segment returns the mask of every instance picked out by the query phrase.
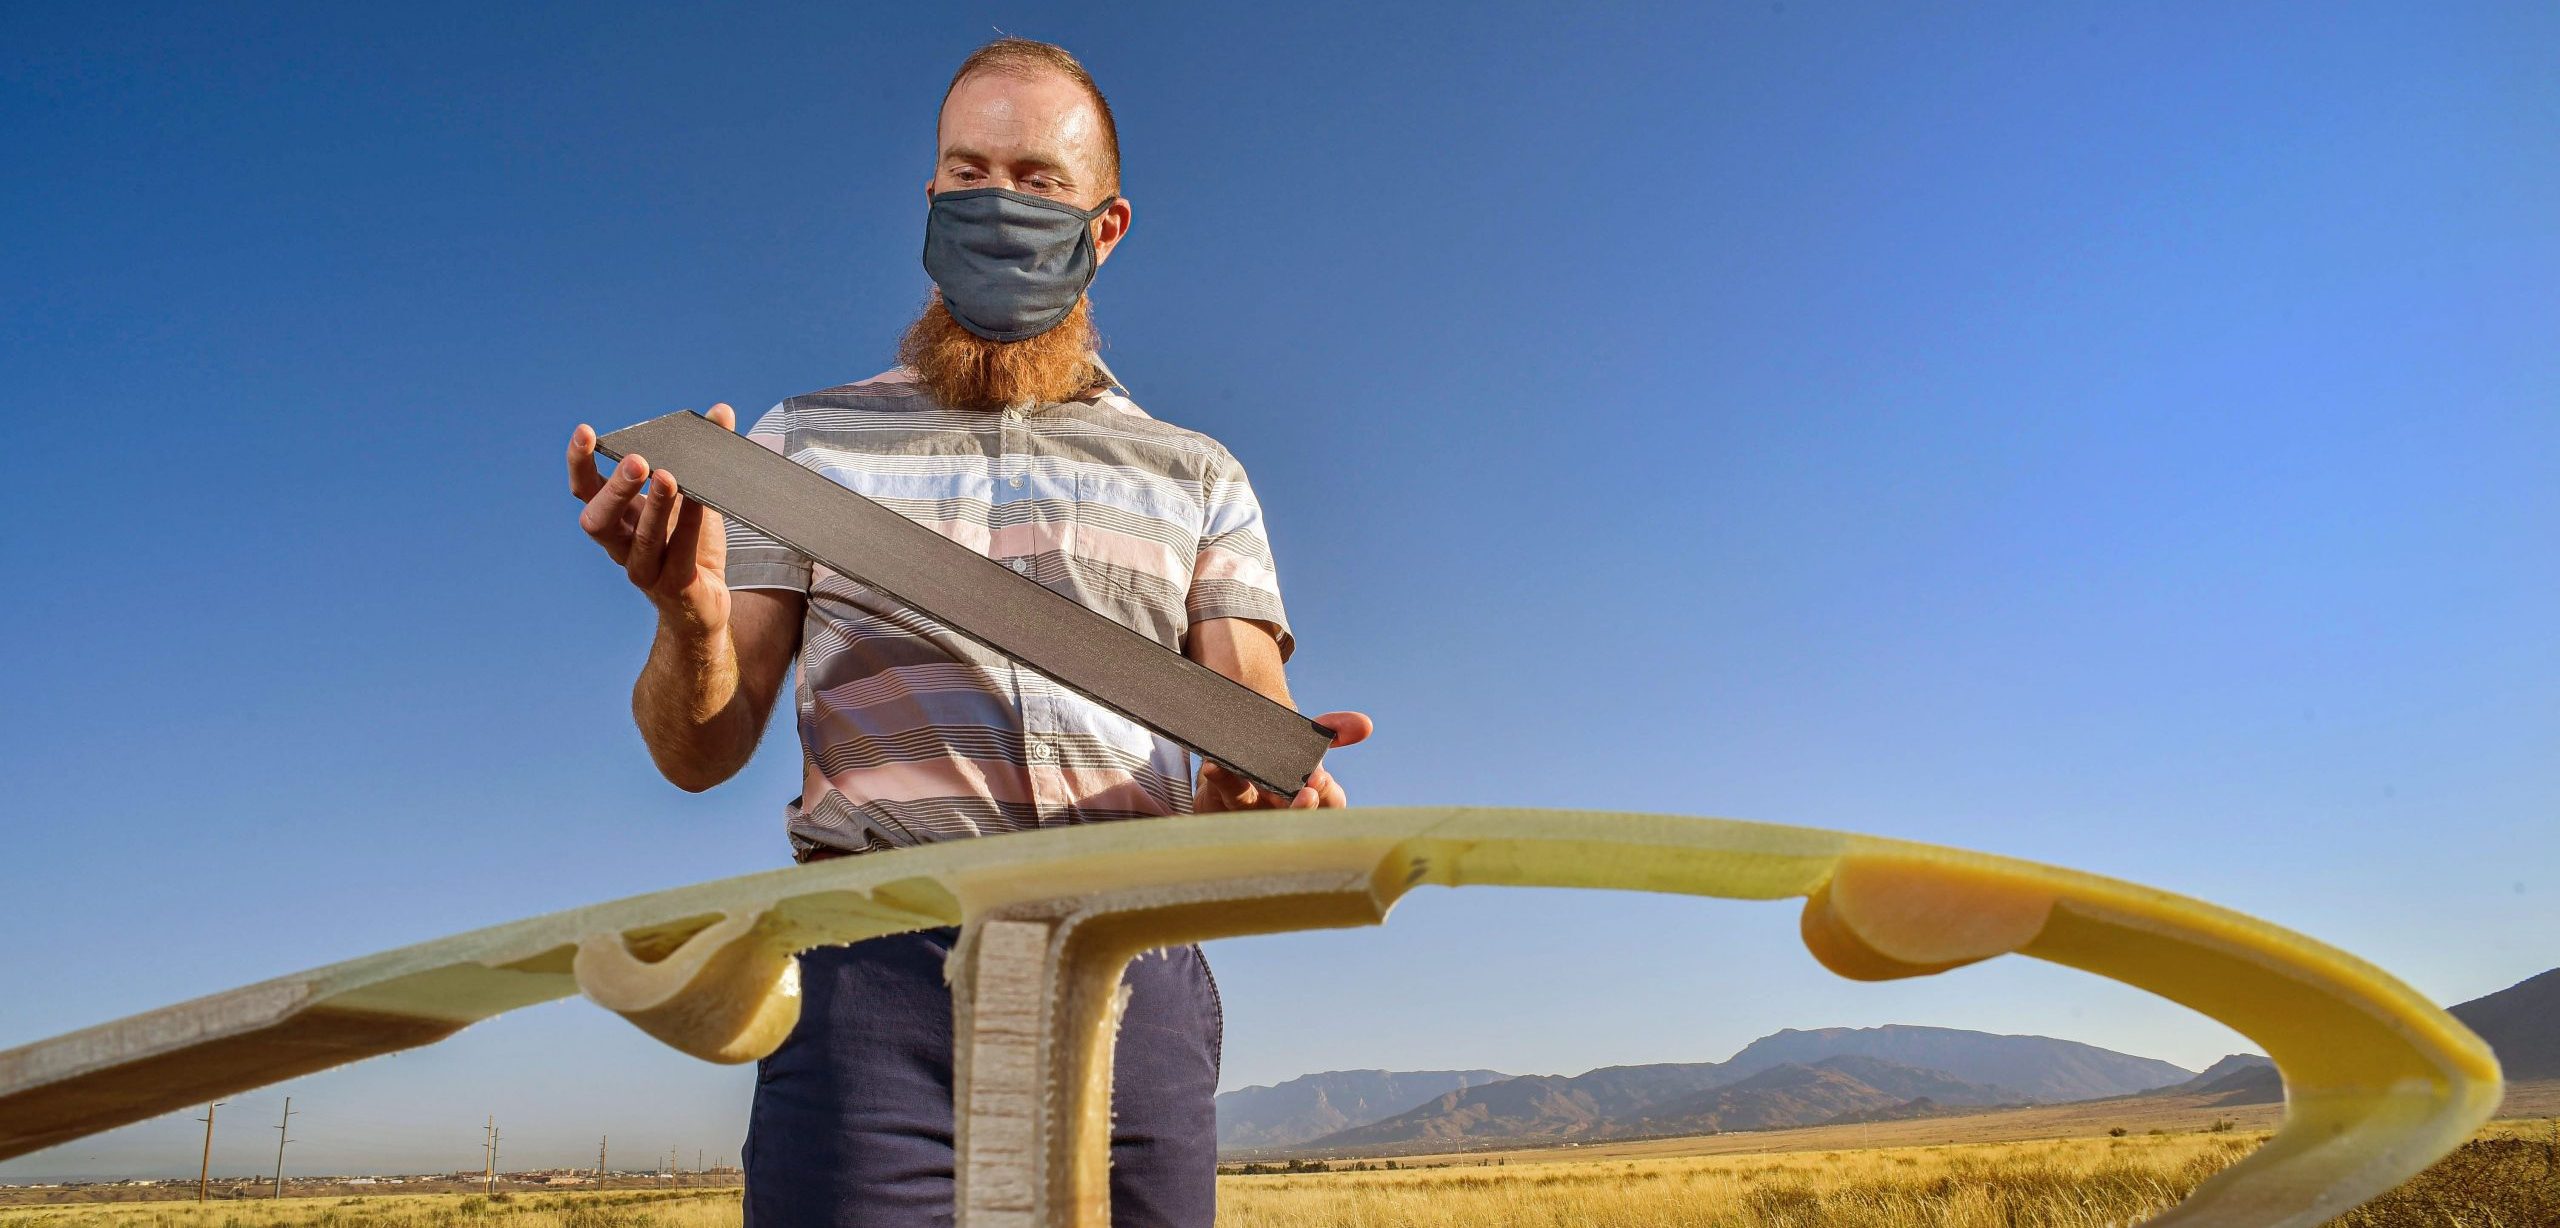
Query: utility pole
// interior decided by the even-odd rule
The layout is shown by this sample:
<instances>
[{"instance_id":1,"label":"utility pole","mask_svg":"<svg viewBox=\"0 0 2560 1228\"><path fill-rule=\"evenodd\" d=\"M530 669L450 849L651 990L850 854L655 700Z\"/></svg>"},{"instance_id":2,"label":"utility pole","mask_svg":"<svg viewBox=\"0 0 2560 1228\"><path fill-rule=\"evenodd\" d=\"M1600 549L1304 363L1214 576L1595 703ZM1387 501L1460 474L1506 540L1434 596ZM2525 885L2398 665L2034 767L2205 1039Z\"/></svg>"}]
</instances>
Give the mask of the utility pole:
<instances>
[{"instance_id":1,"label":"utility pole","mask_svg":"<svg viewBox=\"0 0 2560 1228\"><path fill-rule=\"evenodd\" d=\"M495 1164L500 1133L494 1124L493 1114L485 1127L486 1138L484 1142L484 1193L494 1194L494 1182Z\"/></svg>"},{"instance_id":2,"label":"utility pole","mask_svg":"<svg viewBox=\"0 0 2560 1228\"><path fill-rule=\"evenodd\" d=\"M697 1149L697 1163L695 1172L698 1177L703 1170L703 1162L704 1154L703 1149Z\"/></svg>"},{"instance_id":3,"label":"utility pole","mask_svg":"<svg viewBox=\"0 0 2560 1228\"><path fill-rule=\"evenodd\" d=\"M291 1099L289 1095L285 1100L283 1115L278 1126L279 1134L279 1146L274 1186L274 1200L280 1200L282 1192L282 1172L285 1144L290 1141L287 1135L290 1117L294 1114L291 1108Z\"/></svg>"},{"instance_id":4,"label":"utility pole","mask_svg":"<svg viewBox=\"0 0 2560 1228\"><path fill-rule=\"evenodd\" d=\"M600 1136L598 1165L596 1171L598 1183L601 1184L605 1178L607 1171L607 1160L606 1145L609 1140L609 1136Z\"/></svg>"},{"instance_id":5,"label":"utility pole","mask_svg":"<svg viewBox=\"0 0 2560 1228\"><path fill-rule=\"evenodd\" d=\"M200 1168L199 1197L199 1204L207 1202L209 1167L210 1139L215 1112L224 1102L214 1102L208 1106L207 1114L201 1119L206 1125L203 1156Z\"/></svg>"}]
</instances>

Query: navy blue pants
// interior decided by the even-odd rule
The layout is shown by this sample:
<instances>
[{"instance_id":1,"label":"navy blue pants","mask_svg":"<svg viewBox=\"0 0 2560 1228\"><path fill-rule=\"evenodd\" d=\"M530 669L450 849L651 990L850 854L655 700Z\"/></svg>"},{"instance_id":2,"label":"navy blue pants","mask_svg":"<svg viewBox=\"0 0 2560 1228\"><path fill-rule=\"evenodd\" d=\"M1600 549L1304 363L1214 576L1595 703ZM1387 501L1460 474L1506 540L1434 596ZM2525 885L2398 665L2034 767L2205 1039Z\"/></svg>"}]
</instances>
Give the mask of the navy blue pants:
<instances>
[{"instance_id":1,"label":"navy blue pants","mask_svg":"<svg viewBox=\"0 0 2560 1228\"><path fill-rule=\"evenodd\" d=\"M952 1010L942 968L959 931L943 928L812 950L800 955L803 1000L799 1023L780 1049L760 1062L744 1154L746 1228L911 1228L952 1224L955 1209ZM1215 1110L1223 1021L1217 991L1199 947L1188 945L1146 952L1123 973L1131 994L1115 1047L1110 1192L1114 1228L1211 1228L1215 1198Z\"/></svg>"}]
</instances>

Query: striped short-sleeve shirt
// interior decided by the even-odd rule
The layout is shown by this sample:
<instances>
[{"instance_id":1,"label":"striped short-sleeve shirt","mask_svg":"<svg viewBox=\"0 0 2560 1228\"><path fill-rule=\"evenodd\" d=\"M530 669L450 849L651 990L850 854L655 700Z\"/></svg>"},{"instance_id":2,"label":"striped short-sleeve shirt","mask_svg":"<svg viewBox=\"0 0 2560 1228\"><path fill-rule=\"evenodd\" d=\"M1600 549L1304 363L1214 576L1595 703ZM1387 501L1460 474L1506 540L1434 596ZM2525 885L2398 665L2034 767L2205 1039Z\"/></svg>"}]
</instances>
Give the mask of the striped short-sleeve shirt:
<instances>
[{"instance_id":1,"label":"striped short-sleeve shirt","mask_svg":"<svg viewBox=\"0 0 2560 1228\"><path fill-rule=\"evenodd\" d=\"M1257 501L1240 464L1213 438L1154 419L1116 391L1000 412L945 409L904 369L782 401L751 426L749 438L1179 652L1192 623L1227 616L1261 621L1276 632L1284 661L1293 648ZM807 594L794 686L804 791L784 807L795 856L823 847L858 852L983 834L1189 812L1194 763L1187 749L960 635L948 627L733 520L728 522L726 581L732 589L779 588Z\"/></svg>"}]
</instances>

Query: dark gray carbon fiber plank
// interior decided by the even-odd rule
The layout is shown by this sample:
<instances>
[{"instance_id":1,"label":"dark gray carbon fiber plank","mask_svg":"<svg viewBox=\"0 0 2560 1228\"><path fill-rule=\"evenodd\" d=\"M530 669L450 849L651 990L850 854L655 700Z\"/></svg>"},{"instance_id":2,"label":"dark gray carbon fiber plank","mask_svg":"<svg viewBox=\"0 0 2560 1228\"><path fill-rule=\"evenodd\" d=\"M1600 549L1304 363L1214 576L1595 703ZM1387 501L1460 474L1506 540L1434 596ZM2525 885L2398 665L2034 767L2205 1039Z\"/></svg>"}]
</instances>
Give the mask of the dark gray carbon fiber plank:
<instances>
[{"instance_id":1,"label":"dark gray carbon fiber plank","mask_svg":"<svg viewBox=\"0 0 2560 1228\"><path fill-rule=\"evenodd\" d=\"M879 589L979 642L1263 786L1291 795L1304 785L1332 738L1312 720L1136 632L692 411L679 411L601 436L596 449L616 461L633 452L677 475L684 494L763 531L825 566Z\"/></svg>"}]
</instances>

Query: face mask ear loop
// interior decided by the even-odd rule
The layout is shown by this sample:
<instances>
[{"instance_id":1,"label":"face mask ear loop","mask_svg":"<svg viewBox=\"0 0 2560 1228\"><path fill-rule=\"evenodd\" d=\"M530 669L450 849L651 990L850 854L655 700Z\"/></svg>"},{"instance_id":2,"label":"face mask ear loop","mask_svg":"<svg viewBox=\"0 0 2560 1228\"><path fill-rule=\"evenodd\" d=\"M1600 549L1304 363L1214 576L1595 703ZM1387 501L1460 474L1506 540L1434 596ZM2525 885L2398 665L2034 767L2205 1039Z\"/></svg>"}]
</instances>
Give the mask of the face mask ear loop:
<instances>
[{"instance_id":1,"label":"face mask ear loop","mask_svg":"<svg viewBox=\"0 0 2560 1228\"><path fill-rule=\"evenodd\" d=\"M1089 354L1093 365L1108 382L1109 387L1125 398L1134 400L1134 394L1096 351ZM1091 212L1088 221L1100 218L1120 197L1115 193L1105 197ZM1095 253L1095 267L1097 275L1100 264L1100 253L1098 242L1088 229L1087 242L1092 245ZM1190 755L1186 750L1186 764Z\"/></svg>"},{"instance_id":2,"label":"face mask ear loop","mask_svg":"<svg viewBox=\"0 0 2560 1228\"><path fill-rule=\"evenodd\" d=\"M1101 259L1100 244L1091 224L1100 219L1114 202L1120 199L1116 193L1106 197L1089 211L1069 209L1080 214L1085 222L1083 243L1092 256L1094 274L1098 275ZM1088 286L1093 277L1089 276L1087 280Z\"/></svg>"}]
</instances>

